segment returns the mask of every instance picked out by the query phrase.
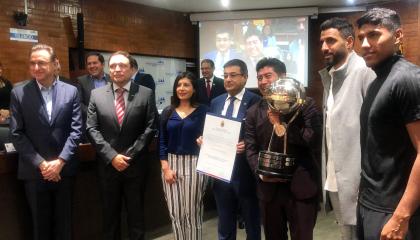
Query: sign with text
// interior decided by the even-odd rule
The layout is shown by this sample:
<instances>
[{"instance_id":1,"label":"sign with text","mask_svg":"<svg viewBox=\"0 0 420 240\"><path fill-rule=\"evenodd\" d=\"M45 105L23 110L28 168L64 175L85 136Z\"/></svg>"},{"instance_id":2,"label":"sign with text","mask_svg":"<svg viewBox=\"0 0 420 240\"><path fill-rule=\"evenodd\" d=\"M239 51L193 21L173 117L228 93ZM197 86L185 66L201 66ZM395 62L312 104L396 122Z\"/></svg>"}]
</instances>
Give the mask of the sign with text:
<instances>
[{"instance_id":1,"label":"sign with text","mask_svg":"<svg viewBox=\"0 0 420 240\"><path fill-rule=\"evenodd\" d=\"M10 40L16 41L29 42L37 43L38 41L38 31L34 30L18 29L14 28L10 28Z\"/></svg>"}]
</instances>

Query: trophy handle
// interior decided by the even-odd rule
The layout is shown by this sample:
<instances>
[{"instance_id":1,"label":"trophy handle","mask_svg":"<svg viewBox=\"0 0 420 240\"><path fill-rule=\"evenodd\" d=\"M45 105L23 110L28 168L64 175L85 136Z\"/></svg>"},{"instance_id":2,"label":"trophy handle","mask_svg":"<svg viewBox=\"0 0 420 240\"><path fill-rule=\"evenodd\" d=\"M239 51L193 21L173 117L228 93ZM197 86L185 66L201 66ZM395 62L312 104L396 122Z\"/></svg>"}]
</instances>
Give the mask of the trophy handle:
<instances>
[{"instance_id":1,"label":"trophy handle","mask_svg":"<svg viewBox=\"0 0 420 240\"><path fill-rule=\"evenodd\" d=\"M271 152L271 146L274 133L275 129L274 128L274 124L273 126L272 133L270 138L269 145L267 151L270 152Z\"/></svg>"}]
</instances>

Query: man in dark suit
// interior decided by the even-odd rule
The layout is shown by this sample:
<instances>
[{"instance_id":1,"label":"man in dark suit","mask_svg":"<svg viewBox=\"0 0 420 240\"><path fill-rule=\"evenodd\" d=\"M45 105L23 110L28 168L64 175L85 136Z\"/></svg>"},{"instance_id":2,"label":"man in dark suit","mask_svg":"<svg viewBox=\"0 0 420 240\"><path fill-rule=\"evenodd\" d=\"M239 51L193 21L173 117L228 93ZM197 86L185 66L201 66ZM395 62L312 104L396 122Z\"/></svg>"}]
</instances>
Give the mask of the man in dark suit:
<instances>
[{"instance_id":1,"label":"man in dark suit","mask_svg":"<svg viewBox=\"0 0 420 240\"><path fill-rule=\"evenodd\" d=\"M110 80L109 75L104 72L104 67L105 61L103 55L99 53L95 52L91 52L86 55L86 65L88 73L89 74L78 77L78 88L81 100L81 104L83 117L83 121L86 121L87 113L87 109L89 102L92 90L106 85Z\"/></svg>"},{"instance_id":2,"label":"man in dark suit","mask_svg":"<svg viewBox=\"0 0 420 240\"><path fill-rule=\"evenodd\" d=\"M214 180L213 191L216 202L219 217L218 230L219 239L227 240L228 239L232 240L236 239L236 225L238 213L237 211L241 209L241 215L244 221L248 240L257 240L261 239L260 217L259 213L258 200L256 194L256 185L254 175L251 170L246 159L245 152L245 145L243 139L243 133L241 133L240 140L237 146L237 154L231 180L229 183L216 179ZM234 59L227 62L224 66L224 86L227 92L212 100L209 112L239 121L244 121L247 109L260 100L259 96L244 88L247 80L248 71L245 63L242 60Z\"/></svg>"},{"instance_id":3,"label":"man in dark suit","mask_svg":"<svg viewBox=\"0 0 420 240\"><path fill-rule=\"evenodd\" d=\"M88 109L87 130L89 138L96 150L99 160L99 170L103 199L104 229L103 240L114 240L121 239L120 226L120 213L122 205L123 198L127 209L128 235L130 240L144 239L143 200L146 166L145 154L147 147L155 133L154 125L156 113L156 108L152 90L132 83L131 78L132 74L130 62L131 56L126 52L120 51L111 55L109 63L110 74L112 83L92 91L90 102Z\"/></svg>"},{"instance_id":4,"label":"man in dark suit","mask_svg":"<svg viewBox=\"0 0 420 240\"><path fill-rule=\"evenodd\" d=\"M10 108L12 113L10 127L12 141L19 154L18 178L24 180L25 190L32 216L34 239L45 240L70 240L72 229L72 193L77 161L75 155L81 135L82 121L78 93L76 87L60 81L55 74L58 63L58 59L50 45L38 44L31 48L29 68L33 80L13 88Z\"/></svg>"},{"instance_id":5,"label":"man in dark suit","mask_svg":"<svg viewBox=\"0 0 420 240\"><path fill-rule=\"evenodd\" d=\"M153 77L149 74L144 73L140 72L138 68L138 64L136 60L132 56L132 59L130 59L133 73L132 80L135 84L143 86L149 88L155 93L155 87L156 89L155 83Z\"/></svg>"},{"instance_id":6,"label":"man in dark suit","mask_svg":"<svg viewBox=\"0 0 420 240\"><path fill-rule=\"evenodd\" d=\"M220 77L223 73L223 67L226 62L232 59L237 59L241 57L232 46L233 41L232 37L231 30L225 28L221 28L216 30L215 39L215 45L216 49L212 51L208 52L204 54L204 58L212 60L215 64L215 69L214 74Z\"/></svg>"},{"instance_id":7,"label":"man in dark suit","mask_svg":"<svg viewBox=\"0 0 420 240\"><path fill-rule=\"evenodd\" d=\"M200 103L210 106L211 100L227 91L224 88L223 79L217 77L213 75L214 69L214 62L209 59L204 59L201 63L201 72L203 77L198 80L198 92L197 96Z\"/></svg>"},{"instance_id":8,"label":"man in dark suit","mask_svg":"<svg viewBox=\"0 0 420 240\"><path fill-rule=\"evenodd\" d=\"M293 155L296 159L296 164L292 179L278 178L265 175L257 175L257 194L260 201L260 207L266 240L288 240L287 230L289 225L291 240L304 240L313 239L313 229L315 225L318 205L319 187L319 162L321 149L322 127L321 116L312 99L307 98L305 103L292 122L289 121L294 117L295 112L283 115L269 110L266 100L261 100L249 109L246 116L245 133L245 139L247 159L253 171L257 170L259 152L268 150L274 152L283 153L284 136L286 131L285 123L287 123L287 153ZM264 58L257 63L257 75L259 91L264 95L268 86L279 78L286 76L286 67L280 60L273 58ZM271 141L271 149L268 148Z\"/></svg>"}]
</instances>

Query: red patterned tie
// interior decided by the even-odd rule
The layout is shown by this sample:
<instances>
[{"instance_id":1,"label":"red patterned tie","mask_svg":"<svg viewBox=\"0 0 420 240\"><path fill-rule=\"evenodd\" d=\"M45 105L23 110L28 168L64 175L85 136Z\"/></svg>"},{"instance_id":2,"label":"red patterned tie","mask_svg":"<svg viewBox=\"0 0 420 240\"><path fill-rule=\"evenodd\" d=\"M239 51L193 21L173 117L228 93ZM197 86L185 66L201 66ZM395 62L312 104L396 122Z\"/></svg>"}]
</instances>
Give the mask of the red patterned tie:
<instances>
[{"instance_id":1,"label":"red patterned tie","mask_svg":"<svg viewBox=\"0 0 420 240\"><path fill-rule=\"evenodd\" d=\"M206 80L206 89L207 95L210 99L211 89L210 83L211 81L210 80Z\"/></svg>"},{"instance_id":2,"label":"red patterned tie","mask_svg":"<svg viewBox=\"0 0 420 240\"><path fill-rule=\"evenodd\" d=\"M124 95L125 89L123 88L118 88L116 91L117 95L115 107L116 109L116 113L119 125L121 126L124 118L125 110L125 106Z\"/></svg>"}]
</instances>

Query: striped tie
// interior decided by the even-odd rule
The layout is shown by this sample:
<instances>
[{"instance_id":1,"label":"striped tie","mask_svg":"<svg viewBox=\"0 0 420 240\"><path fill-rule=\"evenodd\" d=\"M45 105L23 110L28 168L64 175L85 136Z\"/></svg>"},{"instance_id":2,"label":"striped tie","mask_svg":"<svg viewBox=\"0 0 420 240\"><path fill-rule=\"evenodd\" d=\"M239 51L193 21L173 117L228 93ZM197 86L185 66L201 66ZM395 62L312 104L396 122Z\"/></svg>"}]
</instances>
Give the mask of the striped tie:
<instances>
[{"instance_id":1,"label":"striped tie","mask_svg":"<svg viewBox=\"0 0 420 240\"><path fill-rule=\"evenodd\" d=\"M116 104L115 103L116 113L119 125L121 126L124 118L125 110L124 92L126 90L123 88L118 88L116 91L117 95Z\"/></svg>"}]
</instances>

